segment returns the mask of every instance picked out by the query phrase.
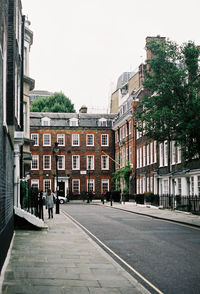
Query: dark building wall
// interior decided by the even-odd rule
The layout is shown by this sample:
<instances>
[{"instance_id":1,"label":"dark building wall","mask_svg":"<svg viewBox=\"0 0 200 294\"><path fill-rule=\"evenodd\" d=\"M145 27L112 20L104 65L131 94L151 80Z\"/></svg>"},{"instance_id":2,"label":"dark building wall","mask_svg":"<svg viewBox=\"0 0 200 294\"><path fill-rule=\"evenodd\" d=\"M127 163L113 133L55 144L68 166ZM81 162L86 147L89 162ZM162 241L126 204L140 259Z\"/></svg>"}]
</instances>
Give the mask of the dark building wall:
<instances>
[{"instance_id":1,"label":"dark building wall","mask_svg":"<svg viewBox=\"0 0 200 294\"><path fill-rule=\"evenodd\" d=\"M13 204L14 198L14 179L13 175L14 163L14 155L13 144L9 130L3 123L3 56L1 50L0 59L0 245L0 270L1 272L8 251L13 234L14 230ZM14 50L13 45L14 44L13 37L14 20L15 2L13 1L5 1L0 1L0 24L1 32L3 32L0 37L0 45L2 50L4 46L7 46L7 82L10 77L11 79L7 84L7 93L6 97L7 105L7 123L9 122L11 126L14 122L12 114L12 108L14 104L14 95L12 90L14 81L13 78L13 69L10 65L13 55ZM3 44L5 32L7 44Z\"/></svg>"}]
</instances>

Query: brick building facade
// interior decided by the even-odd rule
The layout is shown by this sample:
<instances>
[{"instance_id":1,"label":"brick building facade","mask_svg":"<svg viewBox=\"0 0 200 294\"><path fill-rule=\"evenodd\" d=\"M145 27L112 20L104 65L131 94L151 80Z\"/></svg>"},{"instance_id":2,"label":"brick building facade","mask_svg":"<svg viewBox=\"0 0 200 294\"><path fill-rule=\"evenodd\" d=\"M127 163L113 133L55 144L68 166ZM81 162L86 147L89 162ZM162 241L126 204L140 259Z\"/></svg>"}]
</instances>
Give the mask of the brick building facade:
<instances>
[{"instance_id":1,"label":"brick building facade","mask_svg":"<svg viewBox=\"0 0 200 294\"><path fill-rule=\"evenodd\" d=\"M30 127L31 131L31 137L35 142L31 149L32 155L32 164L30 185L36 187L40 190L46 191L48 187L56 191L56 160L53 151L56 142L58 142L59 152L57 153L58 159L57 168L58 176L59 194L65 196L69 195L77 200L90 190L94 193L96 198L99 198L102 193L111 190L111 178L114 171L114 163L112 159L114 158L114 134L112 130L112 126L113 114L108 114L68 113L30 113L31 123Z\"/></svg>"}]
</instances>

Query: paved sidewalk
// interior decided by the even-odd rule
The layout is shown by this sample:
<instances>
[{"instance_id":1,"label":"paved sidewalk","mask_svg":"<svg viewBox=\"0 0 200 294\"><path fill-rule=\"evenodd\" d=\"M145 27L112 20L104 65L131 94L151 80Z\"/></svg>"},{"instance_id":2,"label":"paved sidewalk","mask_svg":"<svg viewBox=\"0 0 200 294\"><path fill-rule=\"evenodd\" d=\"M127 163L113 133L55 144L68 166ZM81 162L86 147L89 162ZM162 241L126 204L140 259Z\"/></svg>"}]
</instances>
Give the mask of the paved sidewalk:
<instances>
[{"instance_id":1,"label":"paved sidewalk","mask_svg":"<svg viewBox=\"0 0 200 294\"><path fill-rule=\"evenodd\" d=\"M187 225L195 226L196 227L200 227L200 217L199 215L195 215L188 212L184 212L171 210L167 209L160 209L157 207L149 205L139 205L134 202L125 202L125 204L117 203L118 202L113 202L112 208L124 210L134 213L152 217L171 221L176 222ZM110 206L110 202L108 202L103 205L107 206ZM96 204L102 205L104 204L97 203Z\"/></svg>"},{"instance_id":2,"label":"paved sidewalk","mask_svg":"<svg viewBox=\"0 0 200 294\"><path fill-rule=\"evenodd\" d=\"M54 215L53 219L48 220L45 210L45 221L48 225L50 229L40 231L22 230L16 231L10 259L5 273L5 277L3 285L3 294L62 294L66 293L73 294L106 294L137 294L141 293L145 294L150 293L145 289L106 253L84 232L66 216L62 212L58 215Z\"/></svg>"}]
</instances>

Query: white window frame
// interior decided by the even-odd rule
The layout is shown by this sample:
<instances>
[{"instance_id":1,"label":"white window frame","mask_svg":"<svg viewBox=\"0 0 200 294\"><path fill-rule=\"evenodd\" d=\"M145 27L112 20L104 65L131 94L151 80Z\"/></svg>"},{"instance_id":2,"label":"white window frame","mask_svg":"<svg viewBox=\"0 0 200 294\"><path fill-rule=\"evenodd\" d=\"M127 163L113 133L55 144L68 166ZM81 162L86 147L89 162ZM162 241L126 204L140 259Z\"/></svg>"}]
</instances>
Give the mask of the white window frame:
<instances>
[{"instance_id":1,"label":"white window frame","mask_svg":"<svg viewBox=\"0 0 200 294\"><path fill-rule=\"evenodd\" d=\"M115 131L115 143L119 142L118 141L118 131Z\"/></svg>"},{"instance_id":2,"label":"white window frame","mask_svg":"<svg viewBox=\"0 0 200 294\"><path fill-rule=\"evenodd\" d=\"M175 141L172 141L171 143L171 147L172 151L171 149L172 155L172 162L171 162L173 166L176 162L176 152Z\"/></svg>"},{"instance_id":3,"label":"white window frame","mask_svg":"<svg viewBox=\"0 0 200 294\"><path fill-rule=\"evenodd\" d=\"M73 126L78 126L78 119L76 118L71 118L69 121L69 125L75 127Z\"/></svg>"},{"instance_id":4,"label":"white window frame","mask_svg":"<svg viewBox=\"0 0 200 294\"><path fill-rule=\"evenodd\" d=\"M39 146L39 134L37 133L32 133L31 135L31 139L34 140L34 145L32 146ZM34 135L35 137L37 139L34 139Z\"/></svg>"},{"instance_id":5,"label":"white window frame","mask_svg":"<svg viewBox=\"0 0 200 294\"><path fill-rule=\"evenodd\" d=\"M166 141L164 141L164 166L168 166L168 142Z\"/></svg>"},{"instance_id":6,"label":"white window frame","mask_svg":"<svg viewBox=\"0 0 200 294\"><path fill-rule=\"evenodd\" d=\"M74 154L73 156L72 154L72 170L80 170L80 155L78 155ZM74 168L75 159L76 157L76 165Z\"/></svg>"},{"instance_id":7,"label":"white window frame","mask_svg":"<svg viewBox=\"0 0 200 294\"><path fill-rule=\"evenodd\" d=\"M194 176L191 176L190 180L191 186L191 190L190 188L191 192L191 196L194 196Z\"/></svg>"},{"instance_id":8,"label":"white window frame","mask_svg":"<svg viewBox=\"0 0 200 294\"><path fill-rule=\"evenodd\" d=\"M159 166L162 167L163 167L163 143L160 143L159 146Z\"/></svg>"},{"instance_id":9,"label":"white window frame","mask_svg":"<svg viewBox=\"0 0 200 294\"><path fill-rule=\"evenodd\" d=\"M150 144L148 144L147 147L147 161L146 162L148 166L150 163Z\"/></svg>"},{"instance_id":10,"label":"white window frame","mask_svg":"<svg viewBox=\"0 0 200 294\"><path fill-rule=\"evenodd\" d=\"M57 138L58 146L65 146L65 134L57 134ZM60 142L58 141L62 141L62 143Z\"/></svg>"},{"instance_id":11,"label":"white window frame","mask_svg":"<svg viewBox=\"0 0 200 294\"><path fill-rule=\"evenodd\" d=\"M72 179L72 191L73 193L77 193L80 194L80 179ZM79 191L75 191L74 188L74 184L75 182L78 183L78 189L77 190Z\"/></svg>"},{"instance_id":12,"label":"white window frame","mask_svg":"<svg viewBox=\"0 0 200 294\"><path fill-rule=\"evenodd\" d=\"M151 175L150 180L150 192L153 192L153 177Z\"/></svg>"},{"instance_id":13,"label":"white window frame","mask_svg":"<svg viewBox=\"0 0 200 294\"><path fill-rule=\"evenodd\" d=\"M146 178L147 177L143 176L143 182L142 180L143 184L143 193L146 192Z\"/></svg>"},{"instance_id":14,"label":"white window frame","mask_svg":"<svg viewBox=\"0 0 200 294\"><path fill-rule=\"evenodd\" d=\"M109 170L109 156L107 155L102 155L101 158L101 169L104 170ZM105 161L104 160L105 158ZM105 163L105 166L104 164Z\"/></svg>"},{"instance_id":15,"label":"white window frame","mask_svg":"<svg viewBox=\"0 0 200 294\"><path fill-rule=\"evenodd\" d=\"M147 192L150 192L150 177L147 177Z\"/></svg>"},{"instance_id":16,"label":"white window frame","mask_svg":"<svg viewBox=\"0 0 200 294\"><path fill-rule=\"evenodd\" d=\"M165 195L169 194L169 188L168 179L163 179L163 194Z\"/></svg>"},{"instance_id":17,"label":"white window frame","mask_svg":"<svg viewBox=\"0 0 200 294\"><path fill-rule=\"evenodd\" d=\"M137 154L137 160L136 167L139 168L140 166L140 151L138 148L136 152Z\"/></svg>"},{"instance_id":18,"label":"white window frame","mask_svg":"<svg viewBox=\"0 0 200 294\"><path fill-rule=\"evenodd\" d=\"M51 119L47 117L43 117L42 119L41 117L41 125L44 126L50 126L50 123Z\"/></svg>"},{"instance_id":19,"label":"white window frame","mask_svg":"<svg viewBox=\"0 0 200 294\"><path fill-rule=\"evenodd\" d=\"M94 146L94 134L86 134L86 146L90 146L88 147L93 146ZM90 135L92 139L92 144L90 144L89 139Z\"/></svg>"},{"instance_id":20,"label":"white window frame","mask_svg":"<svg viewBox=\"0 0 200 294\"><path fill-rule=\"evenodd\" d=\"M99 118L98 125L98 126L105 127L107 127L107 119L103 118L101 118L100 120Z\"/></svg>"},{"instance_id":21,"label":"white window frame","mask_svg":"<svg viewBox=\"0 0 200 294\"><path fill-rule=\"evenodd\" d=\"M44 133L43 136L43 146L51 146L51 134L47 133ZM48 136L49 138L49 144L45 144L45 139L46 141L45 136Z\"/></svg>"},{"instance_id":22,"label":"white window frame","mask_svg":"<svg viewBox=\"0 0 200 294\"><path fill-rule=\"evenodd\" d=\"M34 188L40 189L39 188L39 179L31 179L31 187L34 186L38 186Z\"/></svg>"},{"instance_id":23,"label":"white window frame","mask_svg":"<svg viewBox=\"0 0 200 294\"><path fill-rule=\"evenodd\" d=\"M129 135L133 134L132 133L132 121L129 121Z\"/></svg>"},{"instance_id":24,"label":"white window frame","mask_svg":"<svg viewBox=\"0 0 200 294\"><path fill-rule=\"evenodd\" d=\"M178 195L180 195L181 197L182 193L182 178L178 178L177 181L177 191Z\"/></svg>"},{"instance_id":25,"label":"white window frame","mask_svg":"<svg viewBox=\"0 0 200 294\"><path fill-rule=\"evenodd\" d=\"M101 146L109 146L109 135L107 134L101 134ZM105 140L103 139L106 138Z\"/></svg>"},{"instance_id":26,"label":"white window frame","mask_svg":"<svg viewBox=\"0 0 200 294\"><path fill-rule=\"evenodd\" d=\"M140 194L140 180L141 179L137 178L137 194Z\"/></svg>"},{"instance_id":27,"label":"white window frame","mask_svg":"<svg viewBox=\"0 0 200 294\"><path fill-rule=\"evenodd\" d=\"M181 163L182 159L181 161L181 147L179 144L177 147L177 163Z\"/></svg>"},{"instance_id":28,"label":"white window frame","mask_svg":"<svg viewBox=\"0 0 200 294\"><path fill-rule=\"evenodd\" d=\"M143 189L143 177L141 177L140 180L140 193L142 194L144 192Z\"/></svg>"},{"instance_id":29,"label":"white window frame","mask_svg":"<svg viewBox=\"0 0 200 294\"><path fill-rule=\"evenodd\" d=\"M198 196L200 196L200 176L198 176L197 179L197 184L198 186L197 185L198 191Z\"/></svg>"},{"instance_id":30,"label":"white window frame","mask_svg":"<svg viewBox=\"0 0 200 294\"><path fill-rule=\"evenodd\" d=\"M51 170L51 155L43 155L43 170ZM49 163L48 167L45 167L46 162L45 158L49 158Z\"/></svg>"},{"instance_id":31,"label":"white window frame","mask_svg":"<svg viewBox=\"0 0 200 294\"><path fill-rule=\"evenodd\" d=\"M39 170L39 155L32 155L31 169L32 170ZM33 163L34 161L37 162L37 167L34 167L33 169Z\"/></svg>"},{"instance_id":32,"label":"white window frame","mask_svg":"<svg viewBox=\"0 0 200 294\"><path fill-rule=\"evenodd\" d=\"M94 170L94 155L87 155L87 170ZM88 161L90 161L89 158L91 158L91 162Z\"/></svg>"},{"instance_id":33,"label":"white window frame","mask_svg":"<svg viewBox=\"0 0 200 294\"><path fill-rule=\"evenodd\" d=\"M143 167L147 166L146 165L146 147L144 144L143 149Z\"/></svg>"},{"instance_id":34,"label":"white window frame","mask_svg":"<svg viewBox=\"0 0 200 294\"><path fill-rule=\"evenodd\" d=\"M60 170L65 170L65 155L60 155L58 156L57 165L57 169ZM60 167L60 162L61 164L62 167Z\"/></svg>"},{"instance_id":35,"label":"white window frame","mask_svg":"<svg viewBox=\"0 0 200 294\"><path fill-rule=\"evenodd\" d=\"M139 166L141 169L142 165L142 148L143 147L139 148L140 159L139 163L140 161Z\"/></svg>"},{"instance_id":36,"label":"white window frame","mask_svg":"<svg viewBox=\"0 0 200 294\"><path fill-rule=\"evenodd\" d=\"M151 142L150 145L150 164L153 164L153 142Z\"/></svg>"},{"instance_id":37,"label":"white window frame","mask_svg":"<svg viewBox=\"0 0 200 294\"><path fill-rule=\"evenodd\" d=\"M154 161L152 162L156 163L157 161L157 149L156 146L157 148L157 143L158 142L154 141Z\"/></svg>"},{"instance_id":38,"label":"white window frame","mask_svg":"<svg viewBox=\"0 0 200 294\"><path fill-rule=\"evenodd\" d=\"M130 146L129 149L129 162L132 168L133 163L132 158L132 146Z\"/></svg>"},{"instance_id":39,"label":"white window frame","mask_svg":"<svg viewBox=\"0 0 200 294\"><path fill-rule=\"evenodd\" d=\"M72 136L72 146L80 146L80 134L76 133L73 133ZM77 144L74 143L77 142Z\"/></svg>"},{"instance_id":40,"label":"white window frame","mask_svg":"<svg viewBox=\"0 0 200 294\"><path fill-rule=\"evenodd\" d=\"M101 191L102 193L106 191L109 191L110 187L110 183L109 179L101 179ZM107 189L103 189L103 185L106 184L107 184Z\"/></svg>"},{"instance_id":41,"label":"white window frame","mask_svg":"<svg viewBox=\"0 0 200 294\"><path fill-rule=\"evenodd\" d=\"M46 192L47 192L47 189L51 189L51 180L49 179L44 179L43 182L43 191ZM46 186L45 183L49 183L49 184L46 189L45 186Z\"/></svg>"},{"instance_id":42,"label":"white window frame","mask_svg":"<svg viewBox=\"0 0 200 294\"><path fill-rule=\"evenodd\" d=\"M87 192L91 191L92 192L96 191L95 190L95 180L93 179L87 179ZM94 189L90 190L89 185L91 185L92 184L93 188Z\"/></svg>"}]
</instances>

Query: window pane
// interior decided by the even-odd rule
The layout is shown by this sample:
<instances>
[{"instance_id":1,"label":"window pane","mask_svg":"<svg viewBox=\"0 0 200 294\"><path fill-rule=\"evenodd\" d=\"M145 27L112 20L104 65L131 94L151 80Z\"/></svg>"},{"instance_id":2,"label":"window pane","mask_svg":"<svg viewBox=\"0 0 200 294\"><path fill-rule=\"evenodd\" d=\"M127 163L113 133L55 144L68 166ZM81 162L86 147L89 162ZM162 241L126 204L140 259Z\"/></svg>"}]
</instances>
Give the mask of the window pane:
<instances>
[{"instance_id":1,"label":"window pane","mask_svg":"<svg viewBox=\"0 0 200 294\"><path fill-rule=\"evenodd\" d=\"M34 146L38 146L38 134L31 134L31 139L34 140Z\"/></svg>"},{"instance_id":2,"label":"window pane","mask_svg":"<svg viewBox=\"0 0 200 294\"><path fill-rule=\"evenodd\" d=\"M102 192L106 192L109 191L109 180L107 179L103 179L102 182Z\"/></svg>"},{"instance_id":3,"label":"window pane","mask_svg":"<svg viewBox=\"0 0 200 294\"><path fill-rule=\"evenodd\" d=\"M79 134L72 134L72 146L79 146Z\"/></svg>"},{"instance_id":4,"label":"window pane","mask_svg":"<svg viewBox=\"0 0 200 294\"><path fill-rule=\"evenodd\" d=\"M89 192L93 192L94 190L94 179L88 179L87 184L87 191Z\"/></svg>"},{"instance_id":5,"label":"window pane","mask_svg":"<svg viewBox=\"0 0 200 294\"><path fill-rule=\"evenodd\" d=\"M48 189L51 189L51 181L49 180L44 180L44 186L43 184L44 188L44 192L47 192Z\"/></svg>"},{"instance_id":6,"label":"window pane","mask_svg":"<svg viewBox=\"0 0 200 294\"><path fill-rule=\"evenodd\" d=\"M108 169L109 168L108 165L108 156L107 155L103 155L102 158L102 169Z\"/></svg>"},{"instance_id":7,"label":"window pane","mask_svg":"<svg viewBox=\"0 0 200 294\"><path fill-rule=\"evenodd\" d=\"M46 169L51 169L51 159L49 155L44 155L43 158L43 168Z\"/></svg>"},{"instance_id":8,"label":"window pane","mask_svg":"<svg viewBox=\"0 0 200 294\"><path fill-rule=\"evenodd\" d=\"M31 187L39 189L39 180L31 180Z\"/></svg>"},{"instance_id":9,"label":"window pane","mask_svg":"<svg viewBox=\"0 0 200 294\"><path fill-rule=\"evenodd\" d=\"M78 179L73 179L72 182L72 192L77 193L79 194L80 192L80 180Z\"/></svg>"},{"instance_id":10,"label":"window pane","mask_svg":"<svg viewBox=\"0 0 200 294\"><path fill-rule=\"evenodd\" d=\"M65 169L65 156L61 155L59 155L58 158L58 169L61 170Z\"/></svg>"},{"instance_id":11,"label":"window pane","mask_svg":"<svg viewBox=\"0 0 200 294\"><path fill-rule=\"evenodd\" d=\"M38 162L39 156L37 155L32 155L32 165L31 163L32 167L30 168L34 169L38 169L39 167Z\"/></svg>"},{"instance_id":12,"label":"window pane","mask_svg":"<svg viewBox=\"0 0 200 294\"><path fill-rule=\"evenodd\" d=\"M94 156L92 155L88 155L87 158L87 169L89 170L93 170L94 168Z\"/></svg>"},{"instance_id":13,"label":"window pane","mask_svg":"<svg viewBox=\"0 0 200 294\"><path fill-rule=\"evenodd\" d=\"M72 169L74 170L78 170L80 165L79 162L80 164L80 159L79 155L73 155L72 158Z\"/></svg>"},{"instance_id":14,"label":"window pane","mask_svg":"<svg viewBox=\"0 0 200 294\"><path fill-rule=\"evenodd\" d=\"M65 135L63 134L59 134L58 133L57 138L58 145L63 146L65 145Z\"/></svg>"},{"instance_id":15,"label":"window pane","mask_svg":"<svg viewBox=\"0 0 200 294\"><path fill-rule=\"evenodd\" d=\"M43 145L48 146L50 146L50 134L44 134L43 137Z\"/></svg>"},{"instance_id":16,"label":"window pane","mask_svg":"<svg viewBox=\"0 0 200 294\"><path fill-rule=\"evenodd\" d=\"M94 144L94 135L92 134L87 134L87 146L93 146Z\"/></svg>"},{"instance_id":17,"label":"window pane","mask_svg":"<svg viewBox=\"0 0 200 294\"><path fill-rule=\"evenodd\" d=\"M108 135L106 134L102 134L101 138L101 142L102 146L108 146Z\"/></svg>"}]
</instances>

